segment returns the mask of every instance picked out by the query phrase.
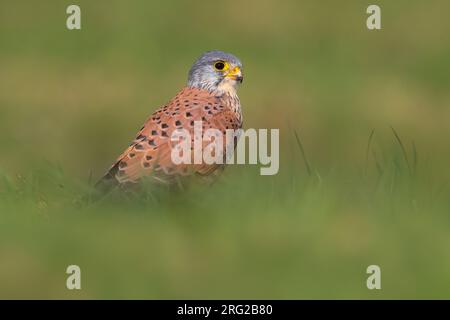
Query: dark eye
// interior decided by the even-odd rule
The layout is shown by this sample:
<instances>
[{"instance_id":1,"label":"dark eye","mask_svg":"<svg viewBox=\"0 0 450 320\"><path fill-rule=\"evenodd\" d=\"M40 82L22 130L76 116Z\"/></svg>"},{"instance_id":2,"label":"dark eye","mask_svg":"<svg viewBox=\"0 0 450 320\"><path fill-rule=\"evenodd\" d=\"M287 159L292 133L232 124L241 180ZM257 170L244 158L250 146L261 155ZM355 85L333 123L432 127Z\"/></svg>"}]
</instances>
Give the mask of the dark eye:
<instances>
[{"instance_id":1,"label":"dark eye","mask_svg":"<svg viewBox=\"0 0 450 320\"><path fill-rule=\"evenodd\" d=\"M225 63L220 61L221 62L216 62L214 65L215 69L219 70L220 71L224 70L225 66Z\"/></svg>"}]
</instances>

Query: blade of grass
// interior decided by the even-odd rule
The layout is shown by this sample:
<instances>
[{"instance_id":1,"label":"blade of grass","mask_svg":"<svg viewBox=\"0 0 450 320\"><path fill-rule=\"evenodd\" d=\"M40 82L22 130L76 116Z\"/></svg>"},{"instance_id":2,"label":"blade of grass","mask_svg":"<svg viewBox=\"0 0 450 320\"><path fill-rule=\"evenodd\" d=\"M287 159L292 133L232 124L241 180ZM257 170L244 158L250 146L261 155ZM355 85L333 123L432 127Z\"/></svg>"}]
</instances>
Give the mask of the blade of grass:
<instances>
[{"instance_id":1,"label":"blade of grass","mask_svg":"<svg viewBox=\"0 0 450 320\"><path fill-rule=\"evenodd\" d=\"M413 158L413 172L415 175L417 171L418 155L416 145L414 141L412 141Z\"/></svg>"},{"instance_id":2,"label":"blade of grass","mask_svg":"<svg viewBox=\"0 0 450 320\"><path fill-rule=\"evenodd\" d=\"M367 145L366 154L365 172L365 175L367 175L368 168L369 156L371 146L373 137L375 132L375 129L372 129L371 133L370 133Z\"/></svg>"},{"instance_id":3,"label":"blade of grass","mask_svg":"<svg viewBox=\"0 0 450 320\"><path fill-rule=\"evenodd\" d=\"M400 146L401 149L406 163L408 168L409 173L411 174L411 167L408 158L406 150L403 143L401 139L394 128L391 125L391 128L395 137L397 141Z\"/></svg>"},{"instance_id":4,"label":"blade of grass","mask_svg":"<svg viewBox=\"0 0 450 320\"><path fill-rule=\"evenodd\" d=\"M376 167L379 174L379 178L380 177L383 175L383 171L382 167L379 162L378 159L377 155L374 149L372 152L374 160L375 160Z\"/></svg>"},{"instance_id":5,"label":"blade of grass","mask_svg":"<svg viewBox=\"0 0 450 320\"><path fill-rule=\"evenodd\" d=\"M298 146L299 146L302 156L303 160L307 170L309 176L311 176L311 168L307 159L305 151L302 143L296 130L294 128L294 133L296 140Z\"/></svg>"}]
</instances>

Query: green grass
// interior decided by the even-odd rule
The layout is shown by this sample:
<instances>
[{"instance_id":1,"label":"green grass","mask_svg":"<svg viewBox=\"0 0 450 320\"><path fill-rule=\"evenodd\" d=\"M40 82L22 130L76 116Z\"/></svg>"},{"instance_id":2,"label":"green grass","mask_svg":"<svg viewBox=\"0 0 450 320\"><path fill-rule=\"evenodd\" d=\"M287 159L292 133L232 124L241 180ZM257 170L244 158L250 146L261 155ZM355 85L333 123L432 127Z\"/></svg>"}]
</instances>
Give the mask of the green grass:
<instances>
[{"instance_id":1,"label":"green grass","mask_svg":"<svg viewBox=\"0 0 450 320\"><path fill-rule=\"evenodd\" d=\"M0 15L0 298L448 298L450 294L450 188L449 107L450 57L448 1L377 1L382 9L382 30L372 32L365 29L365 8L372 3L357 0L340 3L333 1L232 1L221 4L213 1L154 3L147 1L81 1L82 31L65 30L65 4L42 0L32 11L26 2L2 1ZM173 96L184 85L190 64L203 50L222 49L238 55L244 63L245 81L239 93L243 105L245 128L280 128L280 174L262 177L257 166L231 166L214 186L194 186L185 192L170 193L164 190L131 196L114 193L96 204L84 205L81 199L132 138L150 113ZM82 271L82 291L70 291L65 288L66 269L69 264L78 264ZM366 287L366 268L375 263L382 269L382 291L369 291Z\"/></svg>"},{"instance_id":2,"label":"green grass","mask_svg":"<svg viewBox=\"0 0 450 320\"><path fill-rule=\"evenodd\" d=\"M397 155L385 154L380 173L372 164L365 174L335 169L325 172L315 170L309 176L302 163L293 164L274 177L259 177L257 167L230 168L218 183L210 187L198 186L181 193L142 194L127 196L115 193L94 204L83 204L79 199L89 191L88 183L73 181L57 168L49 167L24 177L3 177L0 196L2 265L0 269L1 297L43 298L444 298L448 296L450 254L447 249L450 240L448 186L438 186L439 180L429 181L429 177L419 169L411 174L400 150ZM76 263L82 270L82 290L77 293L65 289L65 267ZM370 292L365 286L365 270L371 263L382 267L382 291Z\"/></svg>"}]
</instances>

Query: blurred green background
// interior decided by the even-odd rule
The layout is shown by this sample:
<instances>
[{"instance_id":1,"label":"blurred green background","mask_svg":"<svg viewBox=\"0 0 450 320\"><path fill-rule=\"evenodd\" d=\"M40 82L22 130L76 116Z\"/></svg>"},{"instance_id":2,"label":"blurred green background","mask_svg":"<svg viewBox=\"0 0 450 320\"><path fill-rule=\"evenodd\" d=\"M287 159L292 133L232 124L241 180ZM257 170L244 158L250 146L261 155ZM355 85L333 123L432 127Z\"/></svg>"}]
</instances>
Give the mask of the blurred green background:
<instances>
[{"instance_id":1,"label":"blurred green background","mask_svg":"<svg viewBox=\"0 0 450 320\"><path fill-rule=\"evenodd\" d=\"M346 298L450 298L450 122L450 3L446 1L375 1L382 9L382 31L369 31L366 27L366 9L373 1L184 1L23 1L1 0L0 13L0 298L237 298ZM92 206L78 206L77 200L124 149L150 113L173 96L185 84L191 63L203 52L212 49L230 51L244 61L245 81L240 90L246 128L280 128L281 149L280 172L275 176L260 176L257 166L231 166L212 188L197 187L181 194L163 193L155 197L130 199L114 195ZM67 291L65 270L70 263L82 267L82 291ZM66 30L66 7L74 2L81 7L82 30ZM373 263L382 267L382 289L370 291L366 286L366 268ZM305 149L303 156L294 131ZM312 168L308 174L305 157Z\"/></svg>"}]
</instances>

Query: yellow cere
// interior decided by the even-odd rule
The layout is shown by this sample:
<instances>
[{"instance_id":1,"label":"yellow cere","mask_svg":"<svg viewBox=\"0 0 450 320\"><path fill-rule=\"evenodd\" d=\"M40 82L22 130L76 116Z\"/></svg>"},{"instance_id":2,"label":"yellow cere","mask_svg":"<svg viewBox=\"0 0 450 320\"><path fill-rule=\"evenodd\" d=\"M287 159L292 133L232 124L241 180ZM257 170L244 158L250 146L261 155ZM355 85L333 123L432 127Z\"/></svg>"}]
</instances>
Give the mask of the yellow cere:
<instances>
[{"instance_id":1,"label":"yellow cere","mask_svg":"<svg viewBox=\"0 0 450 320\"><path fill-rule=\"evenodd\" d=\"M235 76L239 74L240 72L240 68L237 66L228 72L228 76Z\"/></svg>"}]
</instances>

